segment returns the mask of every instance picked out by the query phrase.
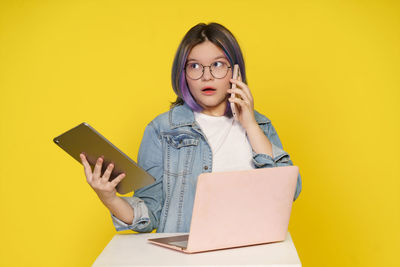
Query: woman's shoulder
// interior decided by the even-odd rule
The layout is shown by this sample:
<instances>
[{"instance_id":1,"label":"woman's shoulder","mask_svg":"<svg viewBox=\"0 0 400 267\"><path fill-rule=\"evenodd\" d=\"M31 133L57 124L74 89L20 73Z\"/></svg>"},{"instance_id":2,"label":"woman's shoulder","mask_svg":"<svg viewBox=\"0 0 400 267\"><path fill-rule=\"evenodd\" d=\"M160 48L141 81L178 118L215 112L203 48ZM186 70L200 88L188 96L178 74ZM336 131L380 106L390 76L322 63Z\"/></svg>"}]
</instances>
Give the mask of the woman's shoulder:
<instances>
[{"instance_id":1,"label":"woman's shoulder","mask_svg":"<svg viewBox=\"0 0 400 267\"><path fill-rule=\"evenodd\" d=\"M255 118L258 124L266 124L271 123L271 120L269 118L255 110L254 111Z\"/></svg>"},{"instance_id":2,"label":"woman's shoulder","mask_svg":"<svg viewBox=\"0 0 400 267\"><path fill-rule=\"evenodd\" d=\"M163 131L174 128L175 124L180 124L185 121L185 122L190 123L194 120L193 112L190 110L184 105L178 105L171 108L167 111L160 114L155 117L149 124L151 124L159 130Z\"/></svg>"},{"instance_id":3,"label":"woman's shoulder","mask_svg":"<svg viewBox=\"0 0 400 267\"><path fill-rule=\"evenodd\" d=\"M159 130L161 131L173 128L178 125L187 124L191 124L194 120L194 116L192 111L185 105L179 105L171 108L171 109L156 116L149 124L151 124ZM258 124L266 124L271 123L271 120L266 116L255 110L254 111L255 118Z\"/></svg>"},{"instance_id":4,"label":"woman's shoulder","mask_svg":"<svg viewBox=\"0 0 400 267\"><path fill-rule=\"evenodd\" d=\"M170 111L166 111L158 115L149 122L149 125L152 125L153 127L160 128L165 128L168 124L168 115Z\"/></svg>"}]
</instances>

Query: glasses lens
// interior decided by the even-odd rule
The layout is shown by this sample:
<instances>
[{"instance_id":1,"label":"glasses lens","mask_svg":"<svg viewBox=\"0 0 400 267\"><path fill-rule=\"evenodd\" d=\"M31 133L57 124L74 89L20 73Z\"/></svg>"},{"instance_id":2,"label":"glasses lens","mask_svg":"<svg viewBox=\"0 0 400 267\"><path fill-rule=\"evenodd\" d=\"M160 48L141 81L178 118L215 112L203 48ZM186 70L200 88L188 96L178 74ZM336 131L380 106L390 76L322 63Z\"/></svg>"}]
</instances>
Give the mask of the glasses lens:
<instances>
[{"instance_id":1,"label":"glasses lens","mask_svg":"<svg viewBox=\"0 0 400 267\"><path fill-rule=\"evenodd\" d=\"M218 79L223 78L227 75L229 69L227 64L218 60L210 65L210 70L213 77ZM201 64L197 63L190 63L186 65L186 74L192 79L198 79L202 77L203 73L203 67Z\"/></svg>"},{"instance_id":2,"label":"glasses lens","mask_svg":"<svg viewBox=\"0 0 400 267\"><path fill-rule=\"evenodd\" d=\"M186 67L186 72L188 76L192 79L198 79L202 76L203 72L203 68L200 64L196 63L188 63Z\"/></svg>"},{"instance_id":3,"label":"glasses lens","mask_svg":"<svg viewBox=\"0 0 400 267\"><path fill-rule=\"evenodd\" d=\"M217 78L224 78L226 75L228 71L228 67L226 63L218 61L213 63L212 63L211 67L211 71L214 77Z\"/></svg>"}]
</instances>

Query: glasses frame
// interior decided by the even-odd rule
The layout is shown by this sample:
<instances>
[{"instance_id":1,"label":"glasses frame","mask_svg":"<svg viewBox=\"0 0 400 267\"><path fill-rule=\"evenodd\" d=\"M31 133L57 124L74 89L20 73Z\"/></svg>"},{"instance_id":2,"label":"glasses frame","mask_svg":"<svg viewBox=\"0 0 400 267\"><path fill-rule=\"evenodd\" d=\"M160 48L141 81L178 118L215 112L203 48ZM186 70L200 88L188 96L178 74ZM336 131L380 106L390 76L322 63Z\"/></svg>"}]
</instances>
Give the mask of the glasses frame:
<instances>
[{"instance_id":1,"label":"glasses frame","mask_svg":"<svg viewBox=\"0 0 400 267\"><path fill-rule=\"evenodd\" d=\"M208 66L204 66L203 64L195 62L193 63L200 64L202 67L202 74L199 78L195 79L191 77L187 74L187 70L186 69L189 64L192 64L192 62L188 63L186 63L185 68L185 72L188 77L193 80L197 80L202 78L204 75L205 68L208 67L211 75L216 79L221 79L225 78L229 71L229 68L231 68L231 66L224 62L220 61L217 61L213 62ZM222 62L220 63L226 64L228 69L223 77L219 78L215 77L212 71L211 66L214 62Z\"/></svg>"}]
</instances>

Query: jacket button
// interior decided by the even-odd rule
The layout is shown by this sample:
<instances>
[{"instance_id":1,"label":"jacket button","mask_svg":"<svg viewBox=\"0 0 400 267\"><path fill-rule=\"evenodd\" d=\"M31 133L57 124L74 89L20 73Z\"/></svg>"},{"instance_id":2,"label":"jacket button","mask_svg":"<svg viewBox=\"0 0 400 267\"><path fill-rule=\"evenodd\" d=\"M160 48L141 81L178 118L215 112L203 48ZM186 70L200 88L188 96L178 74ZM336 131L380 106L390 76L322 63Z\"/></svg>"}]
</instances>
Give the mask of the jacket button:
<instances>
[{"instance_id":1,"label":"jacket button","mask_svg":"<svg viewBox=\"0 0 400 267\"><path fill-rule=\"evenodd\" d=\"M208 170L208 166L204 166L204 170Z\"/></svg>"}]
</instances>

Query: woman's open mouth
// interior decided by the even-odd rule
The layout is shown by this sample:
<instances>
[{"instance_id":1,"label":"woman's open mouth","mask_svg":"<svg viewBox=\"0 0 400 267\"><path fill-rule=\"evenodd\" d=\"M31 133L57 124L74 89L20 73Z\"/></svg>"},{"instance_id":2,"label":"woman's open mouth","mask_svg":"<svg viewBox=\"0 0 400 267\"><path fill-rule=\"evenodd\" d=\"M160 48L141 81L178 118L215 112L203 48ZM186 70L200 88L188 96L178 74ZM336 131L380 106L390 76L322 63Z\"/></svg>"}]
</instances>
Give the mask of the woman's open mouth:
<instances>
[{"instance_id":1,"label":"woman's open mouth","mask_svg":"<svg viewBox=\"0 0 400 267\"><path fill-rule=\"evenodd\" d=\"M215 88L211 87L204 87L202 90L202 94L207 95L211 95L215 94L216 90Z\"/></svg>"}]
</instances>

